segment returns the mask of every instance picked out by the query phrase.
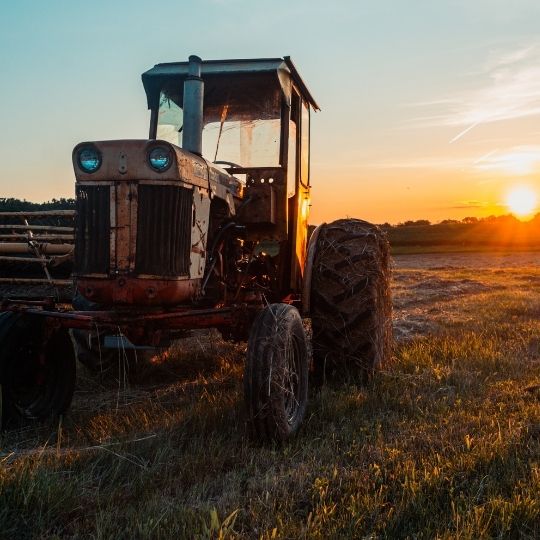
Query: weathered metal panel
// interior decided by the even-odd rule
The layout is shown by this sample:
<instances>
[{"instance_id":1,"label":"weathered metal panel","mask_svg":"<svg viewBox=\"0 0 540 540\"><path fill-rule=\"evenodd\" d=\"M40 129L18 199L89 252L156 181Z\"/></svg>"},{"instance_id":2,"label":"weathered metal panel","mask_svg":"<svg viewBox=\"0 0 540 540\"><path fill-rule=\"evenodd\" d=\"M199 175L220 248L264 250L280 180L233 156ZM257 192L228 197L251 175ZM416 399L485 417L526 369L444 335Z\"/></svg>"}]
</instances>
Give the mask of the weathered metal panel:
<instances>
[{"instance_id":1,"label":"weathered metal panel","mask_svg":"<svg viewBox=\"0 0 540 540\"><path fill-rule=\"evenodd\" d=\"M192 190L179 186L157 185L144 184L139 186L138 197L137 240L135 270L136 274L144 274L166 276L187 276L189 272L191 245L192 213Z\"/></svg>"},{"instance_id":2,"label":"weathered metal panel","mask_svg":"<svg viewBox=\"0 0 540 540\"><path fill-rule=\"evenodd\" d=\"M204 274L206 260L207 240L209 225L211 201L207 191L199 188L194 188L193 195L193 225L191 236L190 275L191 279L202 278Z\"/></svg>"},{"instance_id":3,"label":"weathered metal panel","mask_svg":"<svg viewBox=\"0 0 540 540\"><path fill-rule=\"evenodd\" d=\"M131 234L132 204L131 206L132 184L125 182L119 182L114 185L116 203L115 208L116 212L115 235L115 261L114 268L117 272L126 273L130 271L130 258L133 248L130 242Z\"/></svg>"},{"instance_id":4,"label":"weathered metal panel","mask_svg":"<svg viewBox=\"0 0 540 540\"><path fill-rule=\"evenodd\" d=\"M107 274L110 266L109 235L110 231L110 185L82 185L78 184L76 190L76 202L77 214L75 238L75 274Z\"/></svg>"}]
</instances>

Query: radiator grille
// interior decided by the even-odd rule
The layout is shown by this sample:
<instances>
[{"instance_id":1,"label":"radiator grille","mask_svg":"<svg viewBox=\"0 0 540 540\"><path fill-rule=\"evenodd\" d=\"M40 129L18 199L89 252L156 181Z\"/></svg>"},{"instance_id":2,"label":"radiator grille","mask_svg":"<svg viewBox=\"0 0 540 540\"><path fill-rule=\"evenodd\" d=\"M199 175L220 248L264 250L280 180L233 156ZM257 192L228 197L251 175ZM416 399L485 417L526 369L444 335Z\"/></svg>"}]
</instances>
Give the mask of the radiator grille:
<instances>
[{"instance_id":1,"label":"radiator grille","mask_svg":"<svg viewBox=\"0 0 540 540\"><path fill-rule=\"evenodd\" d=\"M166 276L181 276L189 274L189 268L191 245L192 211L192 190L187 188L175 186L151 185L139 185L138 192L136 273Z\"/></svg>"},{"instance_id":2,"label":"radiator grille","mask_svg":"<svg viewBox=\"0 0 540 540\"><path fill-rule=\"evenodd\" d=\"M75 252L75 272L82 275L92 273L105 274L109 272L110 260L110 186L89 186L85 185L76 187L76 229Z\"/></svg>"}]
</instances>

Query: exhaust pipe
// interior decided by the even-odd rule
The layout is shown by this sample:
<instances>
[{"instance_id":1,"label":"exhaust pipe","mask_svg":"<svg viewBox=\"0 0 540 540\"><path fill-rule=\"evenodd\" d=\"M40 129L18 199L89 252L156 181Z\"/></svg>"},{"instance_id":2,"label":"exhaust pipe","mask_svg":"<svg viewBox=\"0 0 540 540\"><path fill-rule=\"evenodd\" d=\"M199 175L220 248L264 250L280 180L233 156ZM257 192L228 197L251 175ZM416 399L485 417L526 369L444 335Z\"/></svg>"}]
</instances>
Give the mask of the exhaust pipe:
<instances>
[{"instance_id":1,"label":"exhaust pipe","mask_svg":"<svg viewBox=\"0 0 540 540\"><path fill-rule=\"evenodd\" d=\"M183 107L183 141L182 145L184 149L198 155L202 155L203 104L204 92L204 83L201 77L201 66L202 60L196 55L189 56L188 75L184 82Z\"/></svg>"}]
</instances>

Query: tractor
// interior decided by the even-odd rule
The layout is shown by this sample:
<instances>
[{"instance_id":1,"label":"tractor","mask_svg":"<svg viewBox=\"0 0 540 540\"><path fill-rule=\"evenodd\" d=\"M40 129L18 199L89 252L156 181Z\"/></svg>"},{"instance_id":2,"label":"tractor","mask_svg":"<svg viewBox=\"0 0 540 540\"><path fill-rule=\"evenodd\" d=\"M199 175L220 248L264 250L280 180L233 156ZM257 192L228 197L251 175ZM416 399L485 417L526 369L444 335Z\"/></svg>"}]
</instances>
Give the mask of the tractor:
<instances>
[{"instance_id":1,"label":"tractor","mask_svg":"<svg viewBox=\"0 0 540 540\"><path fill-rule=\"evenodd\" d=\"M257 440L286 441L297 432L307 411L308 383L320 384L330 373L362 380L383 364L390 355L392 342L388 244L379 227L358 219L343 219L319 225L309 235L310 185L310 116L320 109L290 58L204 61L191 55L188 62L160 63L141 75L150 112L149 139L82 142L73 149L76 201L73 272L74 293L71 305L50 297L24 299L14 294L3 297L0 318L0 379L3 395L4 424L62 414L70 404L75 382L76 356L92 363L92 356L119 347L129 350L164 347L194 330L216 328L226 340L248 341L243 383L249 430Z\"/></svg>"}]
</instances>

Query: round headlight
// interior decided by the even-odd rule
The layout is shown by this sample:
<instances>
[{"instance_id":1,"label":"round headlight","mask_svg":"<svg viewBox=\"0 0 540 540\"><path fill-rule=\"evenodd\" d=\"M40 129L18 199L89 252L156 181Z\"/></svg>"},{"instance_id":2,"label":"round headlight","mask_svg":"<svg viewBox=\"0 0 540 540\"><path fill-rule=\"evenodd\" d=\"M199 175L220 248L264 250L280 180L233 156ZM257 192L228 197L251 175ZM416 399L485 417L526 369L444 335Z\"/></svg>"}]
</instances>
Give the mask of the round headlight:
<instances>
[{"instance_id":1,"label":"round headlight","mask_svg":"<svg viewBox=\"0 0 540 540\"><path fill-rule=\"evenodd\" d=\"M91 146L87 146L80 149L78 153L78 162L79 166L84 172L88 173L92 173L98 170L101 165L101 155L99 151L95 147Z\"/></svg>"},{"instance_id":2,"label":"round headlight","mask_svg":"<svg viewBox=\"0 0 540 540\"><path fill-rule=\"evenodd\" d=\"M162 146L156 146L149 151L148 157L149 163L151 167L155 170L159 172L163 172L171 165L172 159L171 152L169 148Z\"/></svg>"}]
</instances>

